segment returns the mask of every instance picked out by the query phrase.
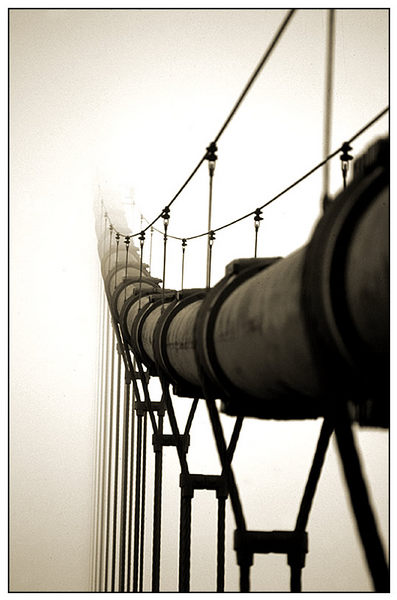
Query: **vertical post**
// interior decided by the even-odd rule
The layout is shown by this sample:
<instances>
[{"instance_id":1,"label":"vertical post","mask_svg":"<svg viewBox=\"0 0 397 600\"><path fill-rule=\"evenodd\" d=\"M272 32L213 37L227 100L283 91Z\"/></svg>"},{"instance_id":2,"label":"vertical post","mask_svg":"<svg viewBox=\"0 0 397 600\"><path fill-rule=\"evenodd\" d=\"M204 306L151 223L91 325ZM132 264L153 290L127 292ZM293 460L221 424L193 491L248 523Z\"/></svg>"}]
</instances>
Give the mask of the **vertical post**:
<instances>
[{"instance_id":1,"label":"vertical post","mask_svg":"<svg viewBox=\"0 0 397 600\"><path fill-rule=\"evenodd\" d=\"M135 510L134 533L134 545L133 568L133 592L138 592L138 578L139 556L139 544L140 540L139 536L140 514L141 486L141 471L142 449L142 413L138 413L137 432L136 464L135 479Z\"/></svg>"},{"instance_id":2,"label":"vertical post","mask_svg":"<svg viewBox=\"0 0 397 600\"><path fill-rule=\"evenodd\" d=\"M179 555L179 592L190 592L190 563L191 541L191 508L193 492L186 490L185 485L181 489L180 518L180 532Z\"/></svg>"},{"instance_id":3,"label":"vertical post","mask_svg":"<svg viewBox=\"0 0 397 600\"><path fill-rule=\"evenodd\" d=\"M125 371L124 395L123 418L122 458L121 494L120 519L119 563L119 591L125 592L125 578L126 534L127 510L128 486L128 448L130 424L129 414L130 410L130 393L131 381L129 372Z\"/></svg>"},{"instance_id":4,"label":"vertical post","mask_svg":"<svg viewBox=\"0 0 397 600\"><path fill-rule=\"evenodd\" d=\"M245 563L240 564L240 592L249 592L250 590L250 570L251 564L247 562L243 562Z\"/></svg>"},{"instance_id":5,"label":"vertical post","mask_svg":"<svg viewBox=\"0 0 397 600\"><path fill-rule=\"evenodd\" d=\"M98 591L104 591L102 588L104 547L106 536L106 528L105 511L106 501L105 488L107 467L106 464L106 452L108 440L108 378L109 356L109 345L110 321L110 316L107 310L106 329L106 341L105 364L105 381L102 413L103 417L102 422L102 458L101 463L102 467L101 480L100 534L99 570L98 571Z\"/></svg>"},{"instance_id":6,"label":"vertical post","mask_svg":"<svg viewBox=\"0 0 397 600\"><path fill-rule=\"evenodd\" d=\"M292 565L291 567L290 574L290 591L293 593L297 593L302 591L301 586L302 586L301 581L302 570L300 566L296 565Z\"/></svg>"},{"instance_id":7,"label":"vertical post","mask_svg":"<svg viewBox=\"0 0 397 600\"><path fill-rule=\"evenodd\" d=\"M127 592L131 591L131 566L133 554L132 549L133 525L132 527L133 505L133 492L134 470L135 433L135 409L136 393L133 389L132 397L132 401L130 405L131 419L131 430L129 442L129 456L130 460L129 467L128 497L129 497L128 512L128 527L127 546L128 550L127 571ZM135 370L135 361L133 367Z\"/></svg>"},{"instance_id":8,"label":"vertical post","mask_svg":"<svg viewBox=\"0 0 397 600\"><path fill-rule=\"evenodd\" d=\"M112 575L111 582L111 591L115 592L116 562L116 557L118 510L117 512L118 504L118 491L119 469L119 455L120 419L120 414L121 370L121 356L120 349L117 344L117 356L118 360L117 367L117 381L116 404L116 416L115 441L114 479L113 502L113 524L112 547L112 567L111 571Z\"/></svg>"},{"instance_id":9,"label":"vertical post","mask_svg":"<svg viewBox=\"0 0 397 600\"><path fill-rule=\"evenodd\" d=\"M323 154L324 160L330 153L331 136L332 114L333 88L333 75L334 53L334 31L335 13L334 9L329 9L328 14L327 46L326 59L325 103L324 122L323 145ZM327 203L329 195L329 173L330 167L329 162L326 162L323 168L323 190L322 194L323 198L323 207L325 207Z\"/></svg>"},{"instance_id":10,"label":"vertical post","mask_svg":"<svg viewBox=\"0 0 397 600\"><path fill-rule=\"evenodd\" d=\"M101 462L100 459L101 446L102 442L101 437L102 415L103 374L104 352L105 327L106 313L105 300L103 290L101 296L101 303L100 348L98 370L97 410L96 439L95 466L95 479L94 498L95 504L93 513L94 515L94 521L93 525L94 529L93 556L91 587L92 591L97 591L97 578L98 562L99 540L99 515Z\"/></svg>"},{"instance_id":11,"label":"vertical post","mask_svg":"<svg viewBox=\"0 0 397 600\"><path fill-rule=\"evenodd\" d=\"M113 443L113 418L114 408L113 404L114 396L114 376L115 342L115 334L112 328L111 368L110 381L109 412L109 432L108 455L107 462L108 460L107 479L107 490L106 494L107 498L106 525L105 570L105 591L108 591L109 577L109 551L111 526L110 522L111 508L111 495L112 473Z\"/></svg>"},{"instance_id":12,"label":"vertical post","mask_svg":"<svg viewBox=\"0 0 397 600\"><path fill-rule=\"evenodd\" d=\"M224 592L225 567L225 513L226 497L219 494L218 497L218 513L217 536L217 592Z\"/></svg>"},{"instance_id":13,"label":"vertical post","mask_svg":"<svg viewBox=\"0 0 397 600\"><path fill-rule=\"evenodd\" d=\"M145 527L145 513L146 491L146 468L147 446L147 411L145 409L143 419L143 440L142 444L143 448L142 455L142 473L141 496L141 507L140 540L140 553L139 576L139 591L142 592L143 590L144 555L145 535L144 537Z\"/></svg>"},{"instance_id":14,"label":"vertical post","mask_svg":"<svg viewBox=\"0 0 397 600\"><path fill-rule=\"evenodd\" d=\"M163 446L160 441L154 448L155 454L155 470L153 516L153 540L152 563L152 592L160 592L160 566L161 544L161 518L162 496L162 474L163 452ZM163 433L163 415L159 413L158 422L158 435L160 439Z\"/></svg>"}]
</instances>

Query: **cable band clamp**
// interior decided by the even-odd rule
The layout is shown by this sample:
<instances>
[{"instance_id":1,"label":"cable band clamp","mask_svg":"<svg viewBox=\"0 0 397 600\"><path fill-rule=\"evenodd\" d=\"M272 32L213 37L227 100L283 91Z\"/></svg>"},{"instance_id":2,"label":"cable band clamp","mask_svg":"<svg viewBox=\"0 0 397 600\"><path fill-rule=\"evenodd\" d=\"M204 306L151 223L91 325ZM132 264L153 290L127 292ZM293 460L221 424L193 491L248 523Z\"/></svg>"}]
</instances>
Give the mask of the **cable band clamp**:
<instances>
[{"instance_id":1,"label":"cable band clamp","mask_svg":"<svg viewBox=\"0 0 397 600\"><path fill-rule=\"evenodd\" d=\"M215 166L217 158L217 147L215 142L211 142L211 143L207 148L207 152L205 158L208 161L209 173L212 178L213 175L215 170Z\"/></svg>"}]
</instances>

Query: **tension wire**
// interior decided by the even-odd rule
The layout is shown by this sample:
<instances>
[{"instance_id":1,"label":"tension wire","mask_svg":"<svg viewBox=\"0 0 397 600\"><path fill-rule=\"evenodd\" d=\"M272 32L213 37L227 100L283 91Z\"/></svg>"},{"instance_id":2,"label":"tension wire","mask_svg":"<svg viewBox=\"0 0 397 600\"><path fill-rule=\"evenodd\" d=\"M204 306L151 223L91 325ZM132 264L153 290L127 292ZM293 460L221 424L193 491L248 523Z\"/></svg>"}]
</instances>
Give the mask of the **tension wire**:
<instances>
[{"instance_id":1,"label":"tension wire","mask_svg":"<svg viewBox=\"0 0 397 600\"><path fill-rule=\"evenodd\" d=\"M212 142L207 149L206 160L208 161L209 177L209 190L208 213L208 222L207 231L209 232L207 242L207 260L206 267L207 271L206 276L206 284L207 288L210 287L211 254L212 250L212 243L214 238L211 239L212 210L213 183L213 179L214 175L217 157L216 150L217 152L217 147L215 142Z\"/></svg>"},{"instance_id":2,"label":"tension wire","mask_svg":"<svg viewBox=\"0 0 397 600\"><path fill-rule=\"evenodd\" d=\"M143 260L143 252L145 237L145 233L142 229L140 236L139 235L140 245L140 257L139 278L139 310L141 307L142 285Z\"/></svg>"},{"instance_id":3,"label":"tension wire","mask_svg":"<svg viewBox=\"0 0 397 600\"><path fill-rule=\"evenodd\" d=\"M161 216L163 219L164 229L163 264L163 271L162 302L162 311L164 310L165 292L165 281L166 265L167 239L167 234L170 216L170 209L167 205L162 211Z\"/></svg>"},{"instance_id":4,"label":"tension wire","mask_svg":"<svg viewBox=\"0 0 397 600\"><path fill-rule=\"evenodd\" d=\"M254 222L255 236L254 253L254 257L257 258L257 251L258 233L260 225L260 221L262 221L264 217L261 217L262 211L259 207L255 211Z\"/></svg>"},{"instance_id":5,"label":"tension wire","mask_svg":"<svg viewBox=\"0 0 397 600\"><path fill-rule=\"evenodd\" d=\"M187 244L187 241L184 237L182 240L182 258L181 277L181 290L185 289L184 288L184 277L185 257L185 252Z\"/></svg>"}]
</instances>

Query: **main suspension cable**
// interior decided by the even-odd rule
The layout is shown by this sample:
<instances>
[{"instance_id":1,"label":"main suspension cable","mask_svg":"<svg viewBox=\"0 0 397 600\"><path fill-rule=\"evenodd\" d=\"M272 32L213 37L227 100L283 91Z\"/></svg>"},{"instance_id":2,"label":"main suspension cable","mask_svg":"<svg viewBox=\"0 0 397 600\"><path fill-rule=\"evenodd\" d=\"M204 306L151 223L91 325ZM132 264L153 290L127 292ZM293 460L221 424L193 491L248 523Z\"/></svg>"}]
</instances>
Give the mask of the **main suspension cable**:
<instances>
[{"instance_id":1,"label":"main suspension cable","mask_svg":"<svg viewBox=\"0 0 397 600\"><path fill-rule=\"evenodd\" d=\"M220 138L234 116L255 80L262 69L280 38L296 9L290 9L286 17L280 27L273 40L260 61L251 77L247 83L243 91L234 106L229 115L216 136L213 141L216 143Z\"/></svg>"},{"instance_id":2,"label":"main suspension cable","mask_svg":"<svg viewBox=\"0 0 397 600\"><path fill-rule=\"evenodd\" d=\"M248 92L273 51L296 9L290 9L287 15L262 58L244 88L228 116L215 137L212 143L218 142L221 137L233 118ZM207 150L196 166L180 188L163 210L150 222L149 222L144 231L146 231L154 225L162 216L165 209L169 209L189 183L197 172L207 157ZM136 237L142 232L138 230L138 232L130 234L129 237Z\"/></svg>"},{"instance_id":3,"label":"main suspension cable","mask_svg":"<svg viewBox=\"0 0 397 600\"><path fill-rule=\"evenodd\" d=\"M309 177L322 167L339 153L344 152L347 144L350 144L363 134L385 115L389 110L389 105L379 113L359 130L347 141L308 171L261 206L227 223L212 230L215 233L234 225L240 222L262 210L277 200ZM195 235L187 237L184 236L172 235L167 232L167 239L191 241L209 235L211 231L207 230ZM164 231L156 228L152 228L157 232L164 235ZM133 237L131 234L129 237ZM149 228L147 227L145 231Z\"/></svg>"},{"instance_id":4,"label":"main suspension cable","mask_svg":"<svg viewBox=\"0 0 397 600\"><path fill-rule=\"evenodd\" d=\"M345 144L350 144L373 125L389 111L389 107L386 107L375 117L362 128L351 138L346 142L345 142L323 160L295 181L258 208L261 210L265 208L302 182L322 167L339 153L345 151ZM255 209L244 215L219 227L213 229L214 233L227 228L255 214L257 209ZM199 234L185 238L188 241L206 236L211 232L206 231ZM183 238L176 236L173 237L180 240Z\"/></svg>"}]
</instances>

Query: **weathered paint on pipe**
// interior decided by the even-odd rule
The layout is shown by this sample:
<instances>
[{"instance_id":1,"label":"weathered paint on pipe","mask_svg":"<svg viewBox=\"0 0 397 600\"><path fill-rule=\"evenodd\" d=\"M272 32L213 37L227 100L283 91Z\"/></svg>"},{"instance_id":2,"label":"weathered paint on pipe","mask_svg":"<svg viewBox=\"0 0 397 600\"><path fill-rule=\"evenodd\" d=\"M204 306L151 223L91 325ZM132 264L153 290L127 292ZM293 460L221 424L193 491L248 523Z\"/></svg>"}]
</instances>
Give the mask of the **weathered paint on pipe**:
<instances>
[{"instance_id":1,"label":"weathered paint on pipe","mask_svg":"<svg viewBox=\"0 0 397 600\"><path fill-rule=\"evenodd\" d=\"M374 354L381 355L388 351L389 341L389 250L388 215L389 211L388 190L384 190L380 195L377 202L373 203L357 224L348 253L346 268L346 292L350 315L363 343Z\"/></svg>"},{"instance_id":2,"label":"weathered paint on pipe","mask_svg":"<svg viewBox=\"0 0 397 600\"><path fill-rule=\"evenodd\" d=\"M218 363L227 379L244 394L263 400L270 400L288 396L316 398L321 396L321 385L302 313L301 295L302 291L302 274L307 246L262 270L239 285L224 301L219 310L213 330L213 343ZM345 282L347 302L354 325L369 353L386 353L388 337L388 225L387 190L386 186L371 202L350 233L347 256L340 268L345 269ZM195 324L202 300L198 300L183 308L173 318L168 327L165 346L168 360L181 380L200 387L200 370L211 369L211 356L207 357L199 369L195 351ZM156 361L153 346L155 329L161 314L167 310L168 300L165 306L155 308L144 320L140 343L151 360ZM139 255L131 240L126 274L136 276L139 272ZM109 234L105 232L99 245L103 259L109 264L114 253L114 241L107 243L106 239ZM140 307L135 302L125 314L127 329L131 330ZM127 300L131 293L136 293L139 284L130 284L123 295ZM110 272L107 277L108 290L112 290L115 274ZM149 300L143 296L140 306L144 307ZM117 306L120 313L123 302L119 299ZM125 264L118 271L125 271ZM330 237L330 249L334 242Z\"/></svg>"},{"instance_id":3,"label":"weathered paint on pipe","mask_svg":"<svg viewBox=\"0 0 397 600\"><path fill-rule=\"evenodd\" d=\"M256 274L238 287L223 303L216 320L213 339L217 359L223 372L232 383L244 393L259 399L273 400L293 394L314 398L321 396L321 386L306 331L300 302L302 271L306 251L304 247ZM381 343L378 339L379 335L375 322L384 321L385 309L388 303L387 264L388 251L387 238L384 233L387 228L387 208L383 192L358 222L351 240L347 272L349 302L360 323L370 351L375 351L379 344L384 348L385 327L384 323L379 327L383 331ZM166 350L169 361L182 380L196 385L200 384L194 349L194 325L202 300L198 301L181 310L171 322L166 339ZM159 307L145 321L142 337L145 350L154 361L153 341L155 328L162 311ZM371 308L362 304L363 293L370 296ZM210 358L208 356L206 368L211 369ZM371 234L380 244L371 242ZM371 321L376 335L371 334Z\"/></svg>"},{"instance_id":4,"label":"weathered paint on pipe","mask_svg":"<svg viewBox=\"0 0 397 600\"><path fill-rule=\"evenodd\" d=\"M182 379L196 386L200 386L200 380L195 355L194 325L198 311L203 300L198 300L184 308L173 318L168 331L166 339L166 350L168 358L172 366Z\"/></svg>"},{"instance_id":5,"label":"weathered paint on pipe","mask_svg":"<svg viewBox=\"0 0 397 600\"><path fill-rule=\"evenodd\" d=\"M305 250L301 249L257 274L238 287L224 302L215 323L214 342L217 359L223 371L234 385L246 393L258 398L276 398L294 390L308 396L316 396L320 391L310 350L304 327L300 304L301 276Z\"/></svg>"}]
</instances>

